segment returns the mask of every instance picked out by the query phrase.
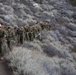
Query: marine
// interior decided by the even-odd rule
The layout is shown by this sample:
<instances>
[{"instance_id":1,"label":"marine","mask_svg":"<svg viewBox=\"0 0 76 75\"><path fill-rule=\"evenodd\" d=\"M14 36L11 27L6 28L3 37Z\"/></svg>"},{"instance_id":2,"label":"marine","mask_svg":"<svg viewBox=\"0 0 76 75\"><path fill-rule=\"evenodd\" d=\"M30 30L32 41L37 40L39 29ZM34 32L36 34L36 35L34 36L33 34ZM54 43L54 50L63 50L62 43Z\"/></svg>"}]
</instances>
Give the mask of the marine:
<instances>
[{"instance_id":1,"label":"marine","mask_svg":"<svg viewBox=\"0 0 76 75\"><path fill-rule=\"evenodd\" d=\"M29 25L25 25L24 27L24 31L25 39L24 37L25 41L28 41L29 39L28 32L29 34L29 29L30 29Z\"/></svg>"},{"instance_id":2,"label":"marine","mask_svg":"<svg viewBox=\"0 0 76 75\"><path fill-rule=\"evenodd\" d=\"M32 26L30 26L28 34L29 38L29 41L33 41L34 37L33 39L33 30Z\"/></svg>"},{"instance_id":3,"label":"marine","mask_svg":"<svg viewBox=\"0 0 76 75\"><path fill-rule=\"evenodd\" d=\"M46 30L50 30L51 28L51 26L49 22L47 20L45 23Z\"/></svg>"},{"instance_id":4,"label":"marine","mask_svg":"<svg viewBox=\"0 0 76 75\"><path fill-rule=\"evenodd\" d=\"M0 23L0 55L3 55L2 51L3 53L2 49L3 51L3 46L4 40L6 36L6 33L4 29Z\"/></svg>"},{"instance_id":5,"label":"marine","mask_svg":"<svg viewBox=\"0 0 76 75\"><path fill-rule=\"evenodd\" d=\"M34 40L36 38L37 32L37 28L34 26L32 26L33 36Z\"/></svg>"},{"instance_id":6,"label":"marine","mask_svg":"<svg viewBox=\"0 0 76 75\"><path fill-rule=\"evenodd\" d=\"M17 43L18 45L22 45L24 42L24 27L22 25L20 28L19 26L16 32L17 36Z\"/></svg>"},{"instance_id":7,"label":"marine","mask_svg":"<svg viewBox=\"0 0 76 75\"><path fill-rule=\"evenodd\" d=\"M40 25L42 30L46 29L45 28L45 24L42 22L40 22L39 25Z\"/></svg>"},{"instance_id":8,"label":"marine","mask_svg":"<svg viewBox=\"0 0 76 75\"><path fill-rule=\"evenodd\" d=\"M15 36L14 27L13 26L9 26L8 28L7 26L7 37L6 35L7 40L7 44L9 49L12 50L13 48L13 44L15 40Z\"/></svg>"}]
</instances>

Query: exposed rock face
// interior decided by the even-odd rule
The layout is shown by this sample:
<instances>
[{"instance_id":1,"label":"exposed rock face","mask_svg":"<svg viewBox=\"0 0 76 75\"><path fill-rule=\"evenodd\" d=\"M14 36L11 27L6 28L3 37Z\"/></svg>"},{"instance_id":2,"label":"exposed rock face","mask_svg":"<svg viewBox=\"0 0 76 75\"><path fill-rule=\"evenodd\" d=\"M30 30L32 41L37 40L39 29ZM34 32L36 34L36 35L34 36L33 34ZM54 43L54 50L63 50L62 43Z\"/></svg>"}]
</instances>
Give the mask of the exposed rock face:
<instances>
[{"instance_id":1,"label":"exposed rock face","mask_svg":"<svg viewBox=\"0 0 76 75\"><path fill-rule=\"evenodd\" d=\"M72 52L72 48L75 48L74 50L76 50L76 19L75 13L76 11L76 7L71 6L68 1L69 0L9 0L0 0L0 22L7 25L12 25L17 26L15 25L21 26L19 25L31 24L29 25L36 23L36 21L44 21L48 20L51 24L52 28L50 31L43 31L41 34L41 41L35 40L33 42L29 43L30 42L25 42L24 46L22 47L17 47L11 52L6 56L9 61L10 59L10 66L18 68L14 72L15 75L76 75L76 53L74 53ZM41 1L43 2L40 2Z\"/></svg>"}]
</instances>

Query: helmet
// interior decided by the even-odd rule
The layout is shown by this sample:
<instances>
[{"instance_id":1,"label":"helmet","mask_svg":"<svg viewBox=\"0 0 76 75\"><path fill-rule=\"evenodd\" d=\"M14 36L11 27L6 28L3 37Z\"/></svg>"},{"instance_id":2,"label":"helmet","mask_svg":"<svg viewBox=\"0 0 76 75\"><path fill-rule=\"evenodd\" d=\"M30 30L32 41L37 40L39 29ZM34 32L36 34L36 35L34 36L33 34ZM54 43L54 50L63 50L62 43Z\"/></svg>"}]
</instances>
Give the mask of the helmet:
<instances>
[{"instance_id":1,"label":"helmet","mask_svg":"<svg viewBox=\"0 0 76 75\"><path fill-rule=\"evenodd\" d=\"M13 29L13 26L8 26L7 29Z\"/></svg>"}]
</instances>

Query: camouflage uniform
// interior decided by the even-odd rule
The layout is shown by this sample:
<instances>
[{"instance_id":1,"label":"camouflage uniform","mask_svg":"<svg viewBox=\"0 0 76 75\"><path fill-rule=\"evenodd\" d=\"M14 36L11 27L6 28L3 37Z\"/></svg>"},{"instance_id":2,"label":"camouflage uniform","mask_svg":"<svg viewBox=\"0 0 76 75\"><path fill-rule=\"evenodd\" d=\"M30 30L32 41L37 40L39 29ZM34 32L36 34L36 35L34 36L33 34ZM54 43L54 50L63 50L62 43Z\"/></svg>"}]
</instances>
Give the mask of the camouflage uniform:
<instances>
[{"instance_id":1,"label":"camouflage uniform","mask_svg":"<svg viewBox=\"0 0 76 75\"><path fill-rule=\"evenodd\" d=\"M41 39L41 36L42 30L40 25L38 25L38 34L37 38L40 39Z\"/></svg>"},{"instance_id":2,"label":"camouflage uniform","mask_svg":"<svg viewBox=\"0 0 76 75\"><path fill-rule=\"evenodd\" d=\"M32 27L33 29L33 38L37 39L36 38L38 37L39 33L41 33L42 28L41 27L39 22L37 20L37 23Z\"/></svg>"},{"instance_id":3,"label":"camouflage uniform","mask_svg":"<svg viewBox=\"0 0 76 75\"><path fill-rule=\"evenodd\" d=\"M41 29L44 30L45 28L45 24L44 23L40 23Z\"/></svg>"},{"instance_id":4,"label":"camouflage uniform","mask_svg":"<svg viewBox=\"0 0 76 75\"><path fill-rule=\"evenodd\" d=\"M38 29L35 25L33 28L33 35L36 40L36 37L38 33Z\"/></svg>"},{"instance_id":5,"label":"camouflage uniform","mask_svg":"<svg viewBox=\"0 0 76 75\"><path fill-rule=\"evenodd\" d=\"M28 34L29 30L29 26L24 26L24 30L25 40L27 40L28 42L29 38Z\"/></svg>"},{"instance_id":6,"label":"camouflage uniform","mask_svg":"<svg viewBox=\"0 0 76 75\"><path fill-rule=\"evenodd\" d=\"M17 44L21 44L20 45L24 43L24 28L23 27L19 27L17 30L16 35L17 33L17 41L18 39Z\"/></svg>"},{"instance_id":7,"label":"camouflage uniform","mask_svg":"<svg viewBox=\"0 0 76 75\"><path fill-rule=\"evenodd\" d=\"M36 25L37 31L36 39L37 37L37 39L41 39L41 35L42 29L40 25L40 23Z\"/></svg>"},{"instance_id":8,"label":"camouflage uniform","mask_svg":"<svg viewBox=\"0 0 76 75\"><path fill-rule=\"evenodd\" d=\"M29 29L28 35L29 37L29 41L33 41L33 30L31 26Z\"/></svg>"},{"instance_id":9,"label":"camouflage uniform","mask_svg":"<svg viewBox=\"0 0 76 75\"><path fill-rule=\"evenodd\" d=\"M2 50L4 50L2 48L4 41L6 34L5 30L1 27L0 28L0 54L2 54Z\"/></svg>"},{"instance_id":10,"label":"camouflage uniform","mask_svg":"<svg viewBox=\"0 0 76 75\"><path fill-rule=\"evenodd\" d=\"M48 30L52 29L51 28L51 24L50 26L49 22L46 22L45 24L45 28Z\"/></svg>"},{"instance_id":11,"label":"camouflage uniform","mask_svg":"<svg viewBox=\"0 0 76 75\"><path fill-rule=\"evenodd\" d=\"M7 30L7 34L6 39L7 37L7 43L10 50L12 50L14 41L15 39L15 33L13 27L8 27Z\"/></svg>"},{"instance_id":12,"label":"camouflage uniform","mask_svg":"<svg viewBox=\"0 0 76 75\"><path fill-rule=\"evenodd\" d=\"M40 24L38 24L37 28L38 26L37 30L38 28L38 33L41 33L42 30Z\"/></svg>"}]
</instances>

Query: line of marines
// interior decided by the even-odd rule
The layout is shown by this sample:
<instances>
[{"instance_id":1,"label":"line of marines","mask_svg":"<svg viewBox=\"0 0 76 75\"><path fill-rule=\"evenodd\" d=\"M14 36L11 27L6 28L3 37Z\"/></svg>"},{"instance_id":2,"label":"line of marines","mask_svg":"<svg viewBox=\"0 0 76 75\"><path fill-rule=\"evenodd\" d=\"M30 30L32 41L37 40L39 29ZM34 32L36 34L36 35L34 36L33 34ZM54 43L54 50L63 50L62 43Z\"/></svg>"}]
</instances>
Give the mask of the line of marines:
<instances>
[{"instance_id":1,"label":"line of marines","mask_svg":"<svg viewBox=\"0 0 76 75\"><path fill-rule=\"evenodd\" d=\"M1 24L0 25L0 54L2 54L2 48L4 47L2 47L6 40L7 45L10 51L11 49L12 51L13 46L16 45L21 45L25 42L23 41L32 41L37 38L37 36L41 31L45 29L50 30L51 26L48 22L42 23L39 22L38 24L38 22L34 25L30 26L28 25L16 27L12 26L5 26Z\"/></svg>"}]
</instances>

